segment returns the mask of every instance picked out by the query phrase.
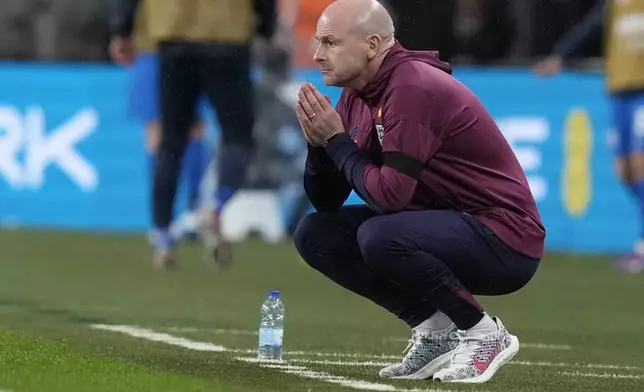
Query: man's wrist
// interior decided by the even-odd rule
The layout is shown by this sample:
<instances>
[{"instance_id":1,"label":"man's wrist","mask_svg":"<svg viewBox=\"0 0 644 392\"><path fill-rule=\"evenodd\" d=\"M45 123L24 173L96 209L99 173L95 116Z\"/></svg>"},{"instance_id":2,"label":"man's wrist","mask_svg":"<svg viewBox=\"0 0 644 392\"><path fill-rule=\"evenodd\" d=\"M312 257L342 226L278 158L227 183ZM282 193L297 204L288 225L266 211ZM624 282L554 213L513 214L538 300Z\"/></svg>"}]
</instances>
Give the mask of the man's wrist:
<instances>
[{"instance_id":1,"label":"man's wrist","mask_svg":"<svg viewBox=\"0 0 644 392\"><path fill-rule=\"evenodd\" d=\"M320 153L320 152L324 153L325 151L325 150L323 146L316 145L310 144L312 143L307 142L307 148L308 152L313 153Z\"/></svg>"},{"instance_id":2,"label":"man's wrist","mask_svg":"<svg viewBox=\"0 0 644 392\"><path fill-rule=\"evenodd\" d=\"M344 163L348 158L352 154L359 148L357 146L346 132L342 132L330 139L325 148L326 152L339 169L341 169Z\"/></svg>"},{"instance_id":3,"label":"man's wrist","mask_svg":"<svg viewBox=\"0 0 644 392\"><path fill-rule=\"evenodd\" d=\"M327 145L330 141L332 139L337 136L342 134L346 132L342 130L338 130L326 136L324 140L324 144Z\"/></svg>"}]
</instances>

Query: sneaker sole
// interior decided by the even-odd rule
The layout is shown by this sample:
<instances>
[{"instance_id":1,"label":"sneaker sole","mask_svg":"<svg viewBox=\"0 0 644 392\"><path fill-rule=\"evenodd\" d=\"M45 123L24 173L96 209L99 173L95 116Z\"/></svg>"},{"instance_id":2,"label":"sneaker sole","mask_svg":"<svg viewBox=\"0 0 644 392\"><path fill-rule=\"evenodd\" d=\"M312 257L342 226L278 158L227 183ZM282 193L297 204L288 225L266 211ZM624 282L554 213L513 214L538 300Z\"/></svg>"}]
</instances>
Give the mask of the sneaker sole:
<instances>
[{"instance_id":1,"label":"sneaker sole","mask_svg":"<svg viewBox=\"0 0 644 392\"><path fill-rule=\"evenodd\" d=\"M441 355L430 362L418 371L410 375L398 376L387 378L394 379L419 380L431 378L435 373L439 371L448 366L455 350L453 350Z\"/></svg>"},{"instance_id":2,"label":"sneaker sole","mask_svg":"<svg viewBox=\"0 0 644 392\"><path fill-rule=\"evenodd\" d=\"M467 379L444 381L444 382L459 383L484 383L490 380L498 370L500 368L511 360L519 351L519 341L517 337L513 335L510 335L511 340L511 344L504 350L493 360L488 368L481 374L475 377ZM440 378L435 378L435 380L443 382Z\"/></svg>"}]
</instances>

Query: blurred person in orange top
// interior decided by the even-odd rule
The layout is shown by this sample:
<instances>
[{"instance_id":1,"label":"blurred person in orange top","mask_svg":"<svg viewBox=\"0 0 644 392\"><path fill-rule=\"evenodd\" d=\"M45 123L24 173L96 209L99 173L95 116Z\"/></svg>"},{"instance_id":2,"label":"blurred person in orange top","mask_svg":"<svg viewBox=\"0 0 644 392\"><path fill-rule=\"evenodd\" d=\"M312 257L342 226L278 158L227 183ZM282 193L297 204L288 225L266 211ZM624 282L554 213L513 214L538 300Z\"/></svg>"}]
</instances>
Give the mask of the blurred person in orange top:
<instances>
[{"instance_id":1,"label":"blurred person in orange top","mask_svg":"<svg viewBox=\"0 0 644 392\"><path fill-rule=\"evenodd\" d=\"M317 42L315 38L317 22L322 13L334 0L291 0L298 1L297 14L293 26L293 33L296 39L295 48L295 53L294 60L297 67L318 68L313 59L313 54L317 46Z\"/></svg>"}]
</instances>

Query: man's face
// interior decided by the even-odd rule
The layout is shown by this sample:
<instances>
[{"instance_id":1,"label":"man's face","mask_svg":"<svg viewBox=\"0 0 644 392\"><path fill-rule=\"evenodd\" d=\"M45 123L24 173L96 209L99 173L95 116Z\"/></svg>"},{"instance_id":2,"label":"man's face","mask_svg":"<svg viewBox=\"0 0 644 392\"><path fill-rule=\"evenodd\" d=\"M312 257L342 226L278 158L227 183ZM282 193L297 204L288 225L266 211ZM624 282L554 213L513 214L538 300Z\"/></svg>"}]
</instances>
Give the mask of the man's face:
<instances>
[{"instance_id":1,"label":"man's face","mask_svg":"<svg viewBox=\"0 0 644 392\"><path fill-rule=\"evenodd\" d=\"M318 65L323 76L324 84L328 86L346 87L363 73L367 67L369 61L368 56L369 47L367 39L339 23L323 16L318 22L316 38L318 39L318 45L314 58Z\"/></svg>"}]
</instances>

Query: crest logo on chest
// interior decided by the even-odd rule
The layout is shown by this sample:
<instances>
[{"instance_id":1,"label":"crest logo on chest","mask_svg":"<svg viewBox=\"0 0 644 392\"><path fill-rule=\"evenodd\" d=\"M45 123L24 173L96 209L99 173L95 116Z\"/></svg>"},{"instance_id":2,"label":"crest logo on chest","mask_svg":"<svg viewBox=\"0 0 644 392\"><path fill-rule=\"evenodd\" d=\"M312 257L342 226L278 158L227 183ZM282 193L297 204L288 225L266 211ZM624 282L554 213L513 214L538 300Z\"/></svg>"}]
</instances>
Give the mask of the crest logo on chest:
<instances>
[{"instance_id":1,"label":"crest logo on chest","mask_svg":"<svg viewBox=\"0 0 644 392\"><path fill-rule=\"evenodd\" d=\"M376 124L375 127L377 134L378 140L381 146L383 146L384 138L384 126L381 124Z\"/></svg>"},{"instance_id":2,"label":"crest logo on chest","mask_svg":"<svg viewBox=\"0 0 644 392\"><path fill-rule=\"evenodd\" d=\"M375 127L377 134L378 140L381 146L383 146L384 138L384 126L380 123L382 120L382 107L378 109L377 118L377 122L375 126Z\"/></svg>"}]
</instances>

